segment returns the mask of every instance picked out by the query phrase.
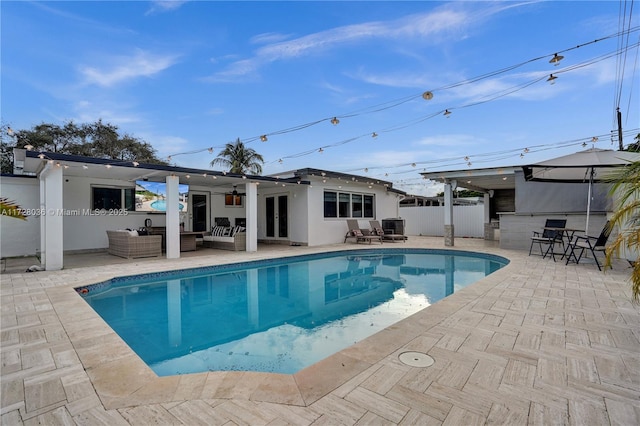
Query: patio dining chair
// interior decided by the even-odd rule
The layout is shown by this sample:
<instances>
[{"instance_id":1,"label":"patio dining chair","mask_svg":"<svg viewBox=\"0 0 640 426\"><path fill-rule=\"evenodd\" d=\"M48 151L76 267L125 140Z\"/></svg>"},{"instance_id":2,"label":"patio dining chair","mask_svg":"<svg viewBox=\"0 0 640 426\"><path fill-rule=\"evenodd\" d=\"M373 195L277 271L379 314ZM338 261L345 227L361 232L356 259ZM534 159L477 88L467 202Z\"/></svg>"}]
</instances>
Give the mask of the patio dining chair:
<instances>
[{"instance_id":1,"label":"patio dining chair","mask_svg":"<svg viewBox=\"0 0 640 426\"><path fill-rule=\"evenodd\" d=\"M596 256L596 252L604 252L606 248L606 244L610 235L611 231L610 221L607 221L601 231L599 236L595 237L586 235L582 236L579 235L574 237L569 244L567 251L568 252L566 264L573 260L578 264L582 258L584 253L588 250L591 254L599 270L602 270L601 266ZM575 254L579 249L579 254Z\"/></svg>"},{"instance_id":2,"label":"patio dining chair","mask_svg":"<svg viewBox=\"0 0 640 426\"><path fill-rule=\"evenodd\" d=\"M531 240L531 247L530 245L529 255L531 255L533 247L537 244L543 259L549 254L555 262L555 250L554 248L556 244L560 244L564 246L564 242L563 238L564 232L563 230L566 226L566 219L547 219L542 232L534 231ZM546 246L546 250L542 248Z\"/></svg>"}]
</instances>

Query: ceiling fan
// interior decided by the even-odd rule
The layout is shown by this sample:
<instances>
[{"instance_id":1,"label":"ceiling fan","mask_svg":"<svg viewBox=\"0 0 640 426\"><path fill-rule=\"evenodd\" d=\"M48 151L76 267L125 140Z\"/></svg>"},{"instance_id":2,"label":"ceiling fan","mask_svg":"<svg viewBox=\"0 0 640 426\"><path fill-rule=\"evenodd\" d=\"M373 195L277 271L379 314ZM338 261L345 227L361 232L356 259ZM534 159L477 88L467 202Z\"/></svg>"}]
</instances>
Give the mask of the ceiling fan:
<instances>
[{"instance_id":1,"label":"ceiling fan","mask_svg":"<svg viewBox=\"0 0 640 426\"><path fill-rule=\"evenodd\" d=\"M231 194L234 196L241 195L239 196L244 196L247 194L245 193L239 193L237 190L237 185L233 185L233 190Z\"/></svg>"}]
</instances>

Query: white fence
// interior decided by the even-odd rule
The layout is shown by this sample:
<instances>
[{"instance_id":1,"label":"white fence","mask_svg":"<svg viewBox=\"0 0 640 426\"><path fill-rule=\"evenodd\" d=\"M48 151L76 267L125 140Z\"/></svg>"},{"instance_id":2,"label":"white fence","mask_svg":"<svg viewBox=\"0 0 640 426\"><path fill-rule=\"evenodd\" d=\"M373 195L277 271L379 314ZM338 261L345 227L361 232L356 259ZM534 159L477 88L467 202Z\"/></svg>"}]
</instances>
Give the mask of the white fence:
<instances>
[{"instance_id":1,"label":"white fence","mask_svg":"<svg viewBox=\"0 0 640 426\"><path fill-rule=\"evenodd\" d=\"M426 206L424 207L403 207L399 209L400 215L405 221L405 233L408 235L425 236L444 236L444 218L445 206ZM454 235L458 237L484 238L484 206L480 204L478 205L462 206L453 206L453 213Z\"/></svg>"}]
</instances>

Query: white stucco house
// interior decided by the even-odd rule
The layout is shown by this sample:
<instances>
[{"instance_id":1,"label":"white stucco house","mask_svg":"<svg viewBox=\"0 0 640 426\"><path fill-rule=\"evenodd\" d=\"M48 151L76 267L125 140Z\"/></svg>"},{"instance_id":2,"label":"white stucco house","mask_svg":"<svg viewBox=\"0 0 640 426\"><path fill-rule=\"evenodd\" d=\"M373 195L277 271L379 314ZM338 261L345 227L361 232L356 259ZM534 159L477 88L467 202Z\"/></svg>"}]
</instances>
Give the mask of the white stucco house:
<instances>
[{"instance_id":1,"label":"white stucco house","mask_svg":"<svg viewBox=\"0 0 640 426\"><path fill-rule=\"evenodd\" d=\"M166 258L180 258L180 231L209 231L218 218L227 218L231 224L241 224L246 227L246 251L257 251L258 242L313 246L343 242L347 230L346 219L358 219L361 226L368 226L368 220L399 217L399 201L406 193L393 188L392 183L366 177L315 169L294 170L275 176L234 175L225 172L39 152L16 149L14 153L14 174L1 176L0 196L16 203L27 213L27 221L1 215L0 220L1 241L0 254L3 258L38 254L45 269L54 270L64 268L64 253L104 250L108 247L107 230L140 228L149 225L166 228Z\"/></svg>"}]
</instances>

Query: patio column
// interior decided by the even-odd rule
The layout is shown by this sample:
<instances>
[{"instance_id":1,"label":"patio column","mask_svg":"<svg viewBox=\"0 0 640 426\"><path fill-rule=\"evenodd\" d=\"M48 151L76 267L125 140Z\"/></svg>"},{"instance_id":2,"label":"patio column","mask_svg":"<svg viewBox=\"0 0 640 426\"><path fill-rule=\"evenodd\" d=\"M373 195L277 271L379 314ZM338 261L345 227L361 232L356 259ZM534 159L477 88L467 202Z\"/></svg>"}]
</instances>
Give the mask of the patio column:
<instances>
[{"instance_id":1,"label":"patio column","mask_svg":"<svg viewBox=\"0 0 640 426\"><path fill-rule=\"evenodd\" d=\"M41 261L46 271L63 269L63 174L62 167L55 166L51 163L48 163L40 174L40 195L42 212L41 217Z\"/></svg>"},{"instance_id":2,"label":"patio column","mask_svg":"<svg viewBox=\"0 0 640 426\"><path fill-rule=\"evenodd\" d=\"M175 258L180 258L180 248L179 207L179 177L170 175L166 177L166 230L165 234L166 242L166 256L168 259Z\"/></svg>"},{"instance_id":3,"label":"patio column","mask_svg":"<svg viewBox=\"0 0 640 426\"><path fill-rule=\"evenodd\" d=\"M453 180L446 180L444 187L444 228L445 246L454 246L454 235L453 212L453 190L455 190L457 186L457 181Z\"/></svg>"},{"instance_id":4,"label":"patio column","mask_svg":"<svg viewBox=\"0 0 640 426\"><path fill-rule=\"evenodd\" d=\"M492 197L494 192L493 190L488 190L490 191L484 193L484 199L483 197L484 207L484 240L495 240L494 231L493 227L491 226L490 205L490 201Z\"/></svg>"},{"instance_id":5,"label":"patio column","mask_svg":"<svg viewBox=\"0 0 640 426\"><path fill-rule=\"evenodd\" d=\"M257 252L257 225L258 221L257 214L257 182L250 182L246 184L246 197L245 195L246 203L246 252Z\"/></svg>"}]
</instances>

